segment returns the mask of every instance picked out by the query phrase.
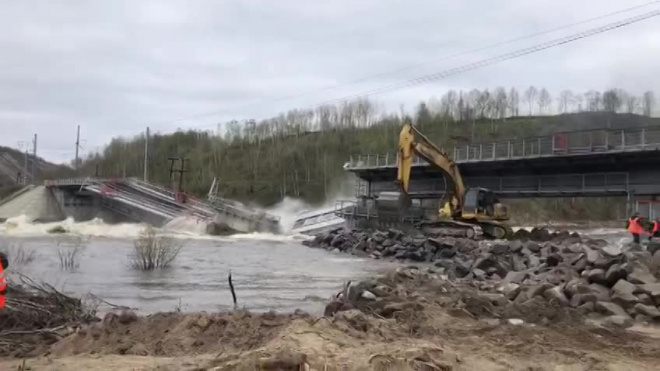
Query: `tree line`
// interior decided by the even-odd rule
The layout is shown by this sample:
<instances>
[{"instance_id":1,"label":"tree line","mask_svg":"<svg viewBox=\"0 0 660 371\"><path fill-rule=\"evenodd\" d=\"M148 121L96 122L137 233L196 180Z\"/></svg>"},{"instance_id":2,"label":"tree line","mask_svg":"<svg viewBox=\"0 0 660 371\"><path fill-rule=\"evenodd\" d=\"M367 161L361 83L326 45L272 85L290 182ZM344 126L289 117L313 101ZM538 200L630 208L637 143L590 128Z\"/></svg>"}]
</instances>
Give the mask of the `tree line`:
<instances>
[{"instance_id":1,"label":"tree line","mask_svg":"<svg viewBox=\"0 0 660 371\"><path fill-rule=\"evenodd\" d=\"M299 197L309 202L321 203L346 184L347 175L343 166L351 155L395 153L400 126L407 117L405 112L388 113L376 102L366 99L308 109L295 109L264 120L232 121L225 123L219 131L180 130L171 134L155 134L149 138L149 181L172 186L169 157L186 157L185 190L199 196L205 195L214 177L220 178L220 191L224 196L265 205L273 204L288 196ZM520 93L515 89L498 88L491 90L448 91L438 99L431 99L418 105L411 116L431 140L446 148L472 141L483 141L520 136L539 135L545 131L589 128L610 125L647 125L646 119L638 113L652 113L655 102L652 92L647 92L630 104L630 94L614 89L599 93L570 94L564 90L555 101L546 90L531 87ZM79 175L106 177L141 177L144 171L145 135L139 135L133 138L113 138L102 152L90 154L78 167ZM562 115L552 115L553 106L560 107ZM582 104L575 103L578 96L585 97ZM632 107L635 114L624 114Z\"/></svg>"}]
</instances>

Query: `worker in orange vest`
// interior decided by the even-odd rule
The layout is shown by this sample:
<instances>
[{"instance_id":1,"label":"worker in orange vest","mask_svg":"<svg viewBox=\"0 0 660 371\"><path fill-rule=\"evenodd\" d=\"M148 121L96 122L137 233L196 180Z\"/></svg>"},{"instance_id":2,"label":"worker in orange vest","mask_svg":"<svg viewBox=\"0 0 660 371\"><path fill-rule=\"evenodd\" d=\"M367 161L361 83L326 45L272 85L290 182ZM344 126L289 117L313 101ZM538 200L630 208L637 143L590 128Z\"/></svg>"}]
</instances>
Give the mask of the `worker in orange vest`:
<instances>
[{"instance_id":1,"label":"worker in orange vest","mask_svg":"<svg viewBox=\"0 0 660 371\"><path fill-rule=\"evenodd\" d=\"M4 271L8 266L8 260L6 256L0 251L0 310L4 309L5 305L5 294L7 286L5 279Z\"/></svg>"},{"instance_id":2,"label":"worker in orange vest","mask_svg":"<svg viewBox=\"0 0 660 371\"><path fill-rule=\"evenodd\" d=\"M634 242L639 244L640 242L640 236L644 231L644 229L641 222L641 218L638 213L635 213L628 221L628 223L627 230L632 234Z\"/></svg>"},{"instance_id":3,"label":"worker in orange vest","mask_svg":"<svg viewBox=\"0 0 660 371\"><path fill-rule=\"evenodd\" d=\"M656 221L651 222L651 226L650 233L648 240L651 241L653 237L660 237L660 223L659 219L654 220Z\"/></svg>"}]
</instances>

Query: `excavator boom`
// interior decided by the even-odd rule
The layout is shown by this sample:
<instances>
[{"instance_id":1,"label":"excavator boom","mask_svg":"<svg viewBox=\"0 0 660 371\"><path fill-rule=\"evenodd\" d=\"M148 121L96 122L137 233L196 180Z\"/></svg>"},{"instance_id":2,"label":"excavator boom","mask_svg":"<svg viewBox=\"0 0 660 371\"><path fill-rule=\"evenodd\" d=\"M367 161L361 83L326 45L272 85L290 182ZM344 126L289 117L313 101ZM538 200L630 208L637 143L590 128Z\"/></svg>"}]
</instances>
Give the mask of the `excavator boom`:
<instances>
[{"instance_id":1,"label":"excavator boom","mask_svg":"<svg viewBox=\"0 0 660 371\"><path fill-rule=\"evenodd\" d=\"M401 193L407 196L409 192L411 171L413 162L413 154L416 154L430 164L443 173L447 182L448 189L451 193L448 196L448 200L450 200L454 209L459 210L463 207L463 200L466 190L461 174L455 162L436 146L410 123L405 123L399 135L399 140L397 164L398 169L397 176L397 182Z\"/></svg>"}]
</instances>

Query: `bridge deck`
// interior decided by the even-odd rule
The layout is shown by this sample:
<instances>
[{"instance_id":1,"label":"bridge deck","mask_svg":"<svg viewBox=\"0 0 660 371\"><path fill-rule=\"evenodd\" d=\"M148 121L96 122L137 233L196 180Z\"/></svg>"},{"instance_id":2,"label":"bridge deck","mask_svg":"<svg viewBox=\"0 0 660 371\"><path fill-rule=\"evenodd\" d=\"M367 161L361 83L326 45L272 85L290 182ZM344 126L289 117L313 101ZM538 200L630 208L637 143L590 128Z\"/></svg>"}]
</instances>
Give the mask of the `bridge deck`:
<instances>
[{"instance_id":1,"label":"bridge deck","mask_svg":"<svg viewBox=\"0 0 660 371\"><path fill-rule=\"evenodd\" d=\"M641 129L619 130L596 130L562 133L551 136L475 144L453 148L448 154L455 159L468 186L489 188L503 197L519 198L534 197L623 196L635 195L656 196L660 193L660 126ZM358 178L356 196L374 197L380 192L397 190L393 182L396 177L396 154L354 156L343 166L346 170L355 173ZM441 172L420 158L414 157L410 193L417 198L436 198L445 192L446 183Z\"/></svg>"}]
</instances>

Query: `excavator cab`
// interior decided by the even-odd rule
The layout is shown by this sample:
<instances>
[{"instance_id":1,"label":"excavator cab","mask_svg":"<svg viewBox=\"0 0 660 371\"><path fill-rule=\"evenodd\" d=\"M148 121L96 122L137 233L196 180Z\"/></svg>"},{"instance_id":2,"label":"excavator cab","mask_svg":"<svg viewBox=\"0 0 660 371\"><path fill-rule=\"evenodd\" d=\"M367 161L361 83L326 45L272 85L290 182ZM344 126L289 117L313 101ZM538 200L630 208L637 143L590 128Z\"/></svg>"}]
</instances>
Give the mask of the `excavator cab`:
<instances>
[{"instance_id":1,"label":"excavator cab","mask_svg":"<svg viewBox=\"0 0 660 371\"><path fill-rule=\"evenodd\" d=\"M463 206L461 215L462 219L490 220L501 221L505 221L509 219L507 206L501 203L496 195L490 190L483 188L468 188L465 193Z\"/></svg>"}]
</instances>

